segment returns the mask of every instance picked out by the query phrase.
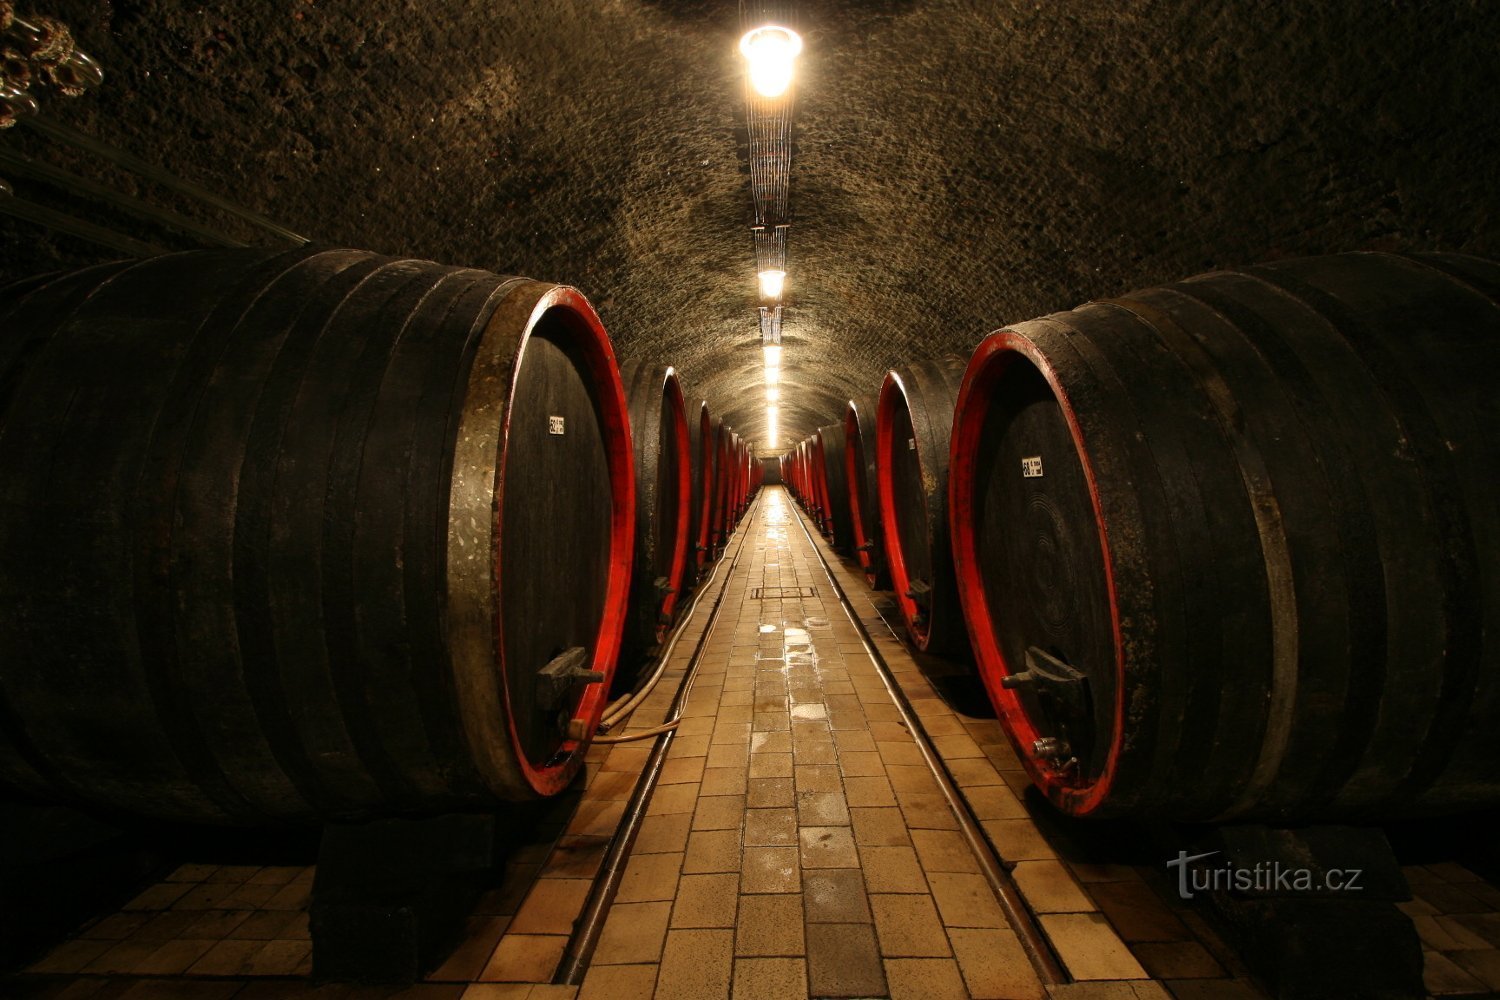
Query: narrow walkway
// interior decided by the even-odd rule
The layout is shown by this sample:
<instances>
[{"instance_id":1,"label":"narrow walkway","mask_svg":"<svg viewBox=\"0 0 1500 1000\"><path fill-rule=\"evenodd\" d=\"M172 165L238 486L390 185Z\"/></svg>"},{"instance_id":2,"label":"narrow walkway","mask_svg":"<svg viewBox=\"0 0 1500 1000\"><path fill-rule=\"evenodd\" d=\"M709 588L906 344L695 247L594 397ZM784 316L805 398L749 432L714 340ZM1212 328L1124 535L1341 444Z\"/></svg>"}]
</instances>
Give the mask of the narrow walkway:
<instances>
[{"instance_id":1,"label":"narrow walkway","mask_svg":"<svg viewBox=\"0 0 1500 1000\"><path fill-rule=\"evenodd\" d=\"M842 610L783 490L768 487L739 568L727 584L726 607L706 648L678 733L582 990L582 996L735 997L968 997L1039 998L1045 995L886 687Z\"/></svg>"}]
</instances>

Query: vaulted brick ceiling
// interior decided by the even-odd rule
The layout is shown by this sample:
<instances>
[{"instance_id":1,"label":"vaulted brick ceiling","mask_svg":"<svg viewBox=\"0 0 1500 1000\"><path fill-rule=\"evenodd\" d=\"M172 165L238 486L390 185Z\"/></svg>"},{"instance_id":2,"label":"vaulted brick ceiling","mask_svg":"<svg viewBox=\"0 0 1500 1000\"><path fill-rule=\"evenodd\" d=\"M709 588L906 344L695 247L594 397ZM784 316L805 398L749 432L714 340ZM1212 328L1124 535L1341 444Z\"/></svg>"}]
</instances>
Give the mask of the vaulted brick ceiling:
<instances>
[{"instance_id":1,"label":"vaulted brick ceiling","mask_svg":"<svg viewBox=\"0 0 1500 1000\"><path fill-rule=\"evenodd\" d=\"M834 418L846 397L874 391L887 367L914 356L967 351L988 329L1087 300L1233 263L1362 248L1500 253L1500 5L1487 2L1004 2L801 2L804 50L797 94L782 419L783 445ZM678 366L690 387L748 438L761 439L765 422L752 257L737 8L733 2L278 0L204 2L35 0L34 9L64 18L109 73L104 90L69 104L63 117L324 241L574 283L598 305L623 358L650 357ZM0 219L0 266L11 277L111 255ZM39 148L17 129L0 140Z\"/></svg>"}]
</instances>

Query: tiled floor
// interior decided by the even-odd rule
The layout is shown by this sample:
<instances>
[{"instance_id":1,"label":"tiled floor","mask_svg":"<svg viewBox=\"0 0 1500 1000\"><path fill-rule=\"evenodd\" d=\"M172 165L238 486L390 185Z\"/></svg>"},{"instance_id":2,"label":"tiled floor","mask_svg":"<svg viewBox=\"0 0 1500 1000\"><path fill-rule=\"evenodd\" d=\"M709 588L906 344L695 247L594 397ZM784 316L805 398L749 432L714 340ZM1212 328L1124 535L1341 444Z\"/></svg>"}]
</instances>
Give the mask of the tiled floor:
<instances>
[{"instance_id":1,"label":"tiled floor","mask_svg":"<svg viewBox=\"0 0 1500 1000\"><path fill-rule=\"evenodd\" d=\"M730 615L720 620L684 711L686 732L676 742L584 985L583 996L614 992L614 984L654 982L657 997L735 997L840 996L1041 998L1045 992L1000 909L885 685L839 605L782 492L767 491L753 543L729 587ZM811 588L815 596L748 599L755 588Z\"/></svg>"},{"instance_id":2,"label":"tiled floor","mask_svg":"<svg viewBox=\"0 0 1500 1000\"><path fill-rule=\"evenodd\" d=\"M35 965L27 996L72 997L416 997L428 1000L530 1000L651 997L979 997L1005 1000L1255 1000L1240 964L1197 915L1174 899L1154 867L1085 863L1034 820L1025 797L1026 777L994 719L961 715L946 704L882 617L881 599L824 548L830 566L904 699L989 842L1013 868L1012 876L1074 983L1046 988L1038 980L879 670L849 621L785 492L769 487L740 531L680 637L662 682L627 726L637 732L663 722L701 639L704 655L582 988L550 985L577 918L651 750L651 741L591 749L585 780L518 833L503 885L486 895L469 922L466 940L426 982L405 991L307 984L306 898L312 869L185 866L118 913L95 923ZM1428 949L1428 987L1438 995L1473 995L1500 984L1500 893L1455 865L1409 870L1418 897L1408 907ZM707 636L711 608L722 591L722 609Z\"/></svg>"}]
</instances>

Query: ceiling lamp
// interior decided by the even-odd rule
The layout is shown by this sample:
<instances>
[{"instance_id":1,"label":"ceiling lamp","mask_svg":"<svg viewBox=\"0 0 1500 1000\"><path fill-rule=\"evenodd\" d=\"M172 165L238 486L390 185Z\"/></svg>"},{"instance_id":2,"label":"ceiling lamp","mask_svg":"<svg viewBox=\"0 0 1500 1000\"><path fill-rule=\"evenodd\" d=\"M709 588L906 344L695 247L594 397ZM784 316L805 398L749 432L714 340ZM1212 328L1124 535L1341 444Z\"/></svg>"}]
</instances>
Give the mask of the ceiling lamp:
<instances>
[{"instance_id":1,"label":"ceiling lamp","mask_svg":"<svg viewBox=\"0 0 1500 1000\"><path fill-rule=\"evenodd\" d=\"M752 88L763 97L773 98L782 96L792 84L794 61L802 48L802 40L797 33L788 28L772 25L766 25L747 32L740 41L740 51L749 64L749 75Z\"/></svg>"},{"instance_id":2,"label":"ceiling lamp","mask_svg":"<svg viewBox=\"0 0 1500 1000\"><path fill-rule=\"evenodd\" d=\"M768 366L765 370L765 381L768 386L775 385L779 382L780 375L780 371L779 367Z\"/></svg>"},{"instance_id":3,"label":"ceiling lamp","mask_svg":"<svg viewBox=\"0 0 1500 1000\"><path fill-rule=\"evenodd\" d=\"M779 401L780 391L777 386L769 386L766 392L766 396L768 403L775 403Z\"/></svg>"},{"instance_id":4,"label":"ceiling lamp","mask_svg":"<svg viewBox=\"0 0 1500 1000\"><path fill-rule=\"evenodd\" d=\"M758 275L761 298L770 300L778 300L782 296L786 274L785 270L770 269L759 271Z\"/></svg>"},{"instance_id":5,"label":"ceiling lamp","mask_svg":"<svg viewBox=\"0 0 1500 1000\"><path fill-rule=\"evenodd\" d=\"M778 343L771 343L763 345L764 361L767 368L779 368L781 365L782 353L782 346Z\"/></svg>"}]
</instances>

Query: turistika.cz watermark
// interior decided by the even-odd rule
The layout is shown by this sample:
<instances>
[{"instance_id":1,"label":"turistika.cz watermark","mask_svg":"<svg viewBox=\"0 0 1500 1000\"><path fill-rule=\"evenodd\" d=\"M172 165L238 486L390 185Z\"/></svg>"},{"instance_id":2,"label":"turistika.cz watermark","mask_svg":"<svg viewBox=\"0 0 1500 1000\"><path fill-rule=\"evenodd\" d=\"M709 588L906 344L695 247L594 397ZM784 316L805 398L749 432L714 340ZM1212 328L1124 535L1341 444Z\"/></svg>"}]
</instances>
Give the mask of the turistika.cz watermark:
<instances>
[{"instance_id":1,"label":"turistika.cz watermark","mask_svg":"<svg viewBox=\"0 0 1500 1000\"><path fill-rule=\"evenodd\" d=\"M1285 865L1276 861L1260 862L1248 867L1234 864L1229 858L1215 864L1194 864L1221 852L1215 851L1192 855L1180 850L1177 859L1166 862L1167 868L1177 868L1179 896L1184 899L1191 899L1199 892L1224 891L1255 892L1361 892L1362 869L1314 869Z\"/></svg>"}]
</instances>

